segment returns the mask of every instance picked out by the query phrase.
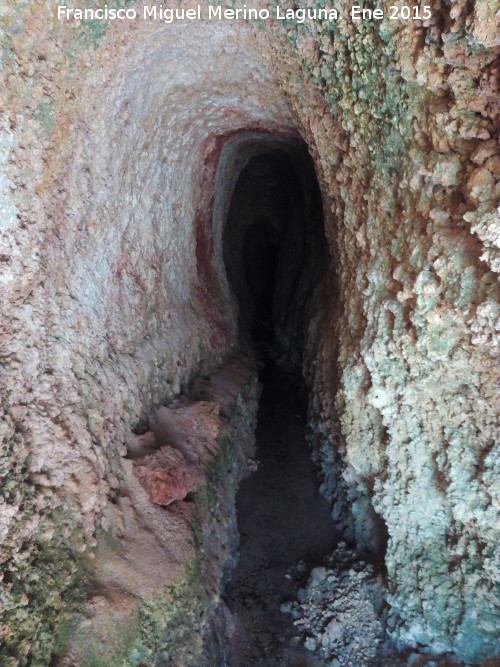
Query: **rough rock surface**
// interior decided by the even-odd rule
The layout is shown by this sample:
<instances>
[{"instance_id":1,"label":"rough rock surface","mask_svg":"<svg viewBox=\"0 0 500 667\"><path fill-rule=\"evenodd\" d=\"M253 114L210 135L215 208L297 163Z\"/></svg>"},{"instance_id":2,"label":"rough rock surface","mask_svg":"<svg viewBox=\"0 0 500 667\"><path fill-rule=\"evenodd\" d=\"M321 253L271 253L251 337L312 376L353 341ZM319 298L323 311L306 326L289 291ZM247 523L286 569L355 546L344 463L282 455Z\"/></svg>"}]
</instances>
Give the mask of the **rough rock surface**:
<instances>
[{"instance_id":1,"label":"rough rock surface","mask_svg":"<svg viewBox=\"0 0 500 667\"><path fill-rule=\"evenodd\" d=\"M291 25L287 36L303 66L322 94L316 99L297 84L290 102L301 116L333 217L325 221L337 276L320 317L312 321L305 367L313 399L311 414L317 458L323 464L324 490L336 503L335 515L359 546L384 555L388 573L391 634L403 646L427 646L438 652L455 651L464 661L478 663L499 650L498 563L498 420L498 270L493 239L498 228L498 178L493 175L494 165L482 172L473 160L485 160L494 140L498 156L497 46L498 17L490 3L441 3L433 4L430 21L352 23L344 19L331 26L316 23L297 33Z\"/></svg>"},{"instance_id":2,"label":"rough rock surface","mask_svg":"<svg viewBox=\"0 0 500 667\"><path fill-rule=\"evenodd\" d=\"M156 453L149 456L139 464L134 466L134 473L147 491L150 501L156 504L166 506L175 500L182 500L202 482L203 478L193 465L189 464L181 453L172 448L163 447Z\"/></svg>"},{"instance_id":3,"label":"rough rock surface","mask_svg":"<svg viewBox=\"0 0 500 667\"><path fill-rule=\"evenodd\" d=\"M153 664L180 665L223 664L226 610L219 597L222 584L235 561L237 534L234 495L239 480L251 469L250 458L253 454L257 387L252 365L246 358L239 356L230 359L221 367L203 379L203 395L207 400L200 401L197 393L181 397L168 408L159 408L163 423L170 426L166 434L159 429L157 415L150 418L159 440L166 435L170 438L191 423L189 449L200 457L189 469L196 468L196 484L187 498L177 476L168 479L172 486L162 483L151 484L150 479L159 469L151 471L149 459L156 456L157 466L172 461L172 453L176 452L175 463L187 466L186 458L176 450L165 445L154 454L124 462L125 478L116 501L107 508L93 564L91 595L80 607L75 623L68 635L63 654L55 662L62 667L72 667L76 664L129 665L145 666ZM219 418L219 411L230 408L230 419ZM147 475L137 475L143 460Z\"/></svg>"},{"instance_id":4,"label":"rough rock surface","mask_svg":"<svg viewBox=\"0 0 500 667\"><path fill-rule=\"evenodd\" d=\"M222 424L219 418L219 404L199 401L195 402L176 401L171 406L159 408L153 423L155 443L164 442L154 453L149 454L134 463L134 473L147 491L151 502L165 506L176 500L182 500L190 493L195 491L205 480L205 470L209 462L214 456L218 447L217 440Z\"/></svg>"},{"instance_id":5,"label":"rough rock surface","mask_svg":"<svg viewBox=\"0 0 500 667\"><path fill-rule=\"evenodd\" d=\"M365 562L358 560L356 554L348 550L344 543L340 543L332 554L330 566L320 566L313 569L306 587L298 591L298 602L282 604L282 610L291 614L298 631L304 640L304 646L319 657L324 663L333 667L370 667L378 662L385 633L379 617L384 588L381 577L376 576L373 567Z\"/></svg>"},{"instance_id":6,"label":"rough rock surface","mask_svg":"<svg viewBox=\"0 0 500 667\"><path fill-rule=\"evenodd\" d=\"M389 630L400 646L427 647L436 652L455 652L464 663L479 664L498 650L498 545L500 541L497 360L499 335L498 300L498 11L491 0L436 0L430 20L350 22L348 0L337 0L343 17L334 23L279 24L182 22L59 23L46 0L6 0L1 4L0 207L1 375L0 379L2 624L0 635L2 661L46 664L61 651L74 605L86 594L97 530L117 521L113 508L131 464L125 457L127 436L157 407L177 397L198 372L216 367L237 341L237 309L224 272L222 231L233 189L250 151L268 150L263 135L306 142L319 179L330 263L324 282L310 295L304 331L304 371L309 385L311 436L322 471L324 492L334 503L334 516L349 538L384 558L388 571ZM379 3L389 13L390 0Z\"/></svg>"}]
</instances>

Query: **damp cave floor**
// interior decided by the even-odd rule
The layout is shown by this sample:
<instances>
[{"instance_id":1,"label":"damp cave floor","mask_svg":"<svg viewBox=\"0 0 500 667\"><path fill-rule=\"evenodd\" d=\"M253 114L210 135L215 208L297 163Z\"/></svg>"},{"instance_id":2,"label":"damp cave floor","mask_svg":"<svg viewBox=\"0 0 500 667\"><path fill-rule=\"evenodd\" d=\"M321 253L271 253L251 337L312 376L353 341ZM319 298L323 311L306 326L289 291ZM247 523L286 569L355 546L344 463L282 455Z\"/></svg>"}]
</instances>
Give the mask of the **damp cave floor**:
<instances>
[{"instance_id":1,"label":"damp cave floor","mask_svg":"<svg viewBox=\"0 0 500 667\"><path fill-rule=\"evenodd\" d=\"M333 523L328 503L320 493L316 469L310 458L305 436L306 415L300 397L300 385L296 378L275 365L268 365L261 378L263 389L258 412L256 438L258 469L241 483L237 496L238 527L240 535L240 559L226 588L225 599L232 613L235 625L231 642L231 667L279 667L298 663L298 655L293 646L297 633L290 616L279 610L282 603L295 598L300 582L301 562L303 571L322 560L334 547L340 538Z\"/></svg>"}]
</instances>

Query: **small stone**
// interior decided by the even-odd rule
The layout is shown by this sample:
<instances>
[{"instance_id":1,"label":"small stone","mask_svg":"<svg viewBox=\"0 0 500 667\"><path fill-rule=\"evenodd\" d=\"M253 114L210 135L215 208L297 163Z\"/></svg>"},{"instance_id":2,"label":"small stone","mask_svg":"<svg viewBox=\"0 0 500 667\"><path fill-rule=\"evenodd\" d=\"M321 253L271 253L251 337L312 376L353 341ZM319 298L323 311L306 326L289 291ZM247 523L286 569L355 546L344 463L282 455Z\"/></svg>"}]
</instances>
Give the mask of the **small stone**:
<instances>
[{"instance_id":1,"label":"small stone","mask_svg":"<svg viewBox=\"0 0 500 667\"><path fill-rule=\"evenodd\" d=\"M333 642L341 638L343 634L344 629L343 624L333 619L328 625L325 633L330 641Z\"/></svg>"},{"instance_id":2,"label":"small stone","mask_svg":"<svg viewBox=\"0 0 500 667\"><path fill-rule=\"evenodd\" d=\"M500 177L500 155L496 155L489 158L484 165L486 169L491 172L494 177L496 178Z\"/></svg>"},{"instance_id":3,"label":"small stone","mask_svg":"<svg viewBox=\"0 0 500 667\"><path fill-rule=\"evenodd\" d=\"M495 139L481 142L471 155L471 161L478 165L482 165L487 159L494 155L498 152L498 145Z\"/></svg>"},{"instance_id":4,"label":"small stone","mask_svg":"<svg viewBox=\"0 0 500 667\"><path fill-rule=\"evenodd\" d=\"M327 571L325 567L316 567L311 571L310 584L312 585L316 585L322 582L326 578Z\"/></svg>"},{"instance_id":5,"label":"small stone","mask_svg":"<svg viewBox=\"0 0 500 667\"><path fill-rule=\"evenodd\" d=\"M491 198L492 191L492 187L495 183L494 177L490 171L484 168L477 168L470 176L467 183L467 188L472 198L481 201Z\"/></svg>"},{"instance_id":6,"label":"small stone","mask_svg":"<svg viewBox=\"0 0 500 667\"><path fill-rule=\"evenodd\" d=\"M461 169L461 164L460 157L455 154L449 154L451 155L444 156L437 160L432 171L433 180L438 183L446 187L456 185L458 182L458 175Z\"/></svg>"}]
</instances>

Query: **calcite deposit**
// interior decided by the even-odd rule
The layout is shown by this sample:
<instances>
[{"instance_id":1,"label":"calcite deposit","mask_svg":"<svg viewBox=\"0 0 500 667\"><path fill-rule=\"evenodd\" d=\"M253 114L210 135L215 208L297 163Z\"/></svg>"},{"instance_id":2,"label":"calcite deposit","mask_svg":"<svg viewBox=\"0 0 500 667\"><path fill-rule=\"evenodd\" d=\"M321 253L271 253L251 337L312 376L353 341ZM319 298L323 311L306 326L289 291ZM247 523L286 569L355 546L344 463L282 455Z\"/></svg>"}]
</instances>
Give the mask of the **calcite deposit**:
<instances>
[{"instance_id":1,"label":"calcite deposit","mask_svg":"<svg viewBox=\"0 0 500 667\"><path fill-rule=\"evenodd\" d=\"M435 0L428 19L390 20L390 0L381 0L383 20L352 21L348 0L335 1L338 20L284 21L59 21L48 0L3 0L0 9L0 365L0 536L1 596L0 663L7 665L85 664L84 647L91 645L131 664L174 664L216 664L222 660L225 614L218 597L236 554L234 495L251 449L251 427L256 408L255 367L248 361L229 372L225 365L239 347L247 349L253 309L237 302L245 294L241 245L255 205L280 238L292 233L283 247L271 312L283 357L301 365L308 390L310 443L336 523L349 541L383 564L387 633L399 648L453 655L464 664L481 664L499 652L500 506L498 431L499 271L499 11L492 0ZM219 455L174 493L167 510L141 486L133 467L158 475L164 445L154 444L144 460L127 454L127 443L153 429L148 417L183 395L195 404L215 402L231 437L217 437ZM216 368L230 392L207 390ZM193 473L183 451L168 454ZM131 623L135 639L114 631ZM190 497L202 478L203 499ZM325 4L301 0L301 9ZM297 8L291 0L282 0L283 10Z\"/></svg>"}]
</instances>

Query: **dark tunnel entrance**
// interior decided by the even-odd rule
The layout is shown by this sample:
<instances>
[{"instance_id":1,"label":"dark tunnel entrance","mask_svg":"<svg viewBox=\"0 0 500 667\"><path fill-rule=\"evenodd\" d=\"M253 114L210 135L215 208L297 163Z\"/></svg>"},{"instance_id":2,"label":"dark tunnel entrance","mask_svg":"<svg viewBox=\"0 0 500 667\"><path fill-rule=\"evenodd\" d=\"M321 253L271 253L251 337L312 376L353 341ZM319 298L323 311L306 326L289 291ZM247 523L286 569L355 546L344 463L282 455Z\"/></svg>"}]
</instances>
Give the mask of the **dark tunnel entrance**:
<instances>
[{"instance_id":1,"label":"dark tunnel entrance","mask_svg":"<svg viewBox=\"0 0 500 667\"><path fill-rule=\"evenodd\" d=\"M273 323L273 297L279 258L279 240L273 226L260 221L246 229L243 246L243 255L245 276L249 289L253 317L250 326L250 334L255 341L260 339L274 341L275 337Z\"/></svg>"},{"instance_id":2,"label":"dark tunnel entrance","mask_svg":"<svg viewBox=\"0 0 500 667\"><path fill-rule=\"evenodd\" d=\"M238 305L240 330L242 337L252 341L259 348L273 343L275 354L286 354L292 364L300 365L305 327L311 314L311 297L327 268L327 245L324 230L321 197L313 164L304 144L290 144L290 150L278 148L251 157L243 168L235 185L223 234L223 251L227 277Z\"/></svg>"},{"instance_id":3,"label":"dark tunnel entrance","mask_svg":"<svg viewBox=\"0 0 500 667\"><path fill-rule=\"evenodd\" d=\"M301 370L302 349L309 318L314 314L314 292L321 289L321 280L327 264L327 246L323 225L321 197L313 166L305 147L296 147L290 152L279 149L251 157L236 181L223 235L225 263L228 279L238 304L240 335L244 346L253 348L259 362L262 394L259 406L256 436L258 470L241 482L237 497L238 530L240 534L239 561L226 587L225 600L231 612L234 624L229 650L229 664L233 667L291 665L294 659L302 659L294 645L294 628L290 617L281 611L281 604L294 599L305 572L333 549L338 538L327 501L320 495L317 471L311 460L305 436L307 406Z\"/></svg>"}]
</instances>

